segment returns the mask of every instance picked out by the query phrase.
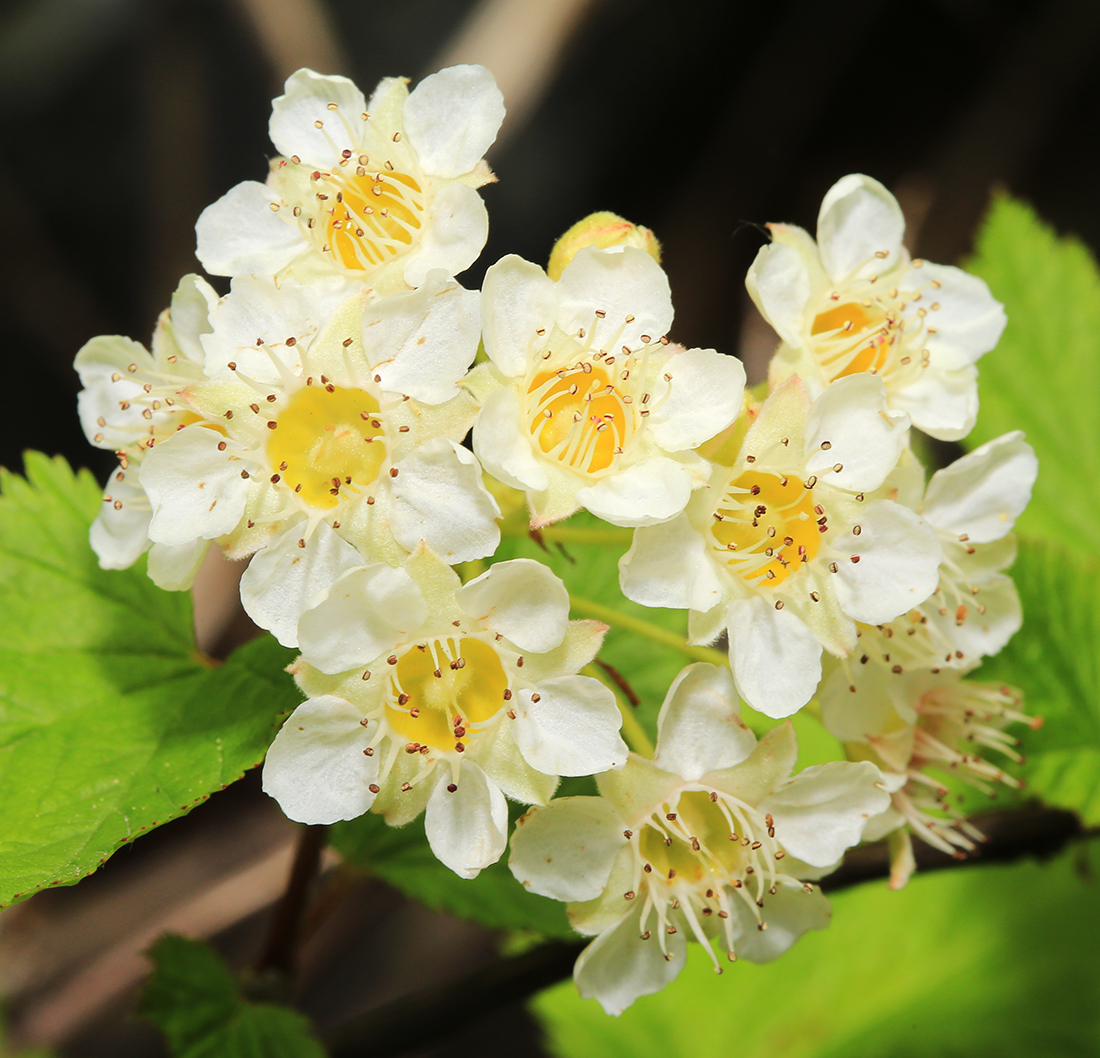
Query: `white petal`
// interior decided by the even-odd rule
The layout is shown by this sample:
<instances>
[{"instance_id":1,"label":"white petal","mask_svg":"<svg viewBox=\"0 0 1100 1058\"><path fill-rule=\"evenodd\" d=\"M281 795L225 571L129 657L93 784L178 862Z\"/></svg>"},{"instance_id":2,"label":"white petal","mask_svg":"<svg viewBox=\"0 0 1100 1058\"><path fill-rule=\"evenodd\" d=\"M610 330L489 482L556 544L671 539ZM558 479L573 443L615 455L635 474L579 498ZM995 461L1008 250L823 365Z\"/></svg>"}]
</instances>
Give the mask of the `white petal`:
<instances>
[{"instance_id":1,"label":"white petal","mask_svg":"<svg viewBox=\"0 0 1100 1058\"><path fill-rule=\"evenodd\" d=\"M1038 471L1038 462L1034 452L1021 431L1014 431L986 443L935 474L929 483L922 512L923 518L937 528L958 536L967 536L972 543L982 543L1000 539L1012 530L1016 519L1027 505Z\"/></svg>"},{"instance_id":2,"label":"white petal","mask_svg":"<svg viewBox=\"0 0 1100 1058\"><path fill-rule=\"evenodd\" d=\"M406 394L427 404L440 404L458 394L458 384L476 355L480 332L479 293L465 289L441 272L434 272L421 289L381 298L369 304L362 318L362 335L365 352L382 389L392 393Z\"/></svg>"},{"instance_id":3,"label":"white petal","mask_svg":"<svg viewBox=\"0 0 1100 1058\"><path fill-rule=\"evenodd\" d=\"M500 542L500 532L496 522L500 515L499 506L484 486L480 464L468 450L444 438L437 438L415 450L394 466L399 474L389 483L392 499L389 515L392 531L397 542L409 552L422 540L450 565L492 555Z\"/></svg>"},{"instance_id":4,"label":"white petal","mask_svg":"<svg viewBox=\"0 0 1100 1058\"><path fill-rule=\"evenodd\" d=\"M212 329L209 320L210 312L218 300L218 294L203 277L193 274L183 276L172 296L169 319L173 340L186 359L201 367L206 359L199 337Z\"/></svg>"},{"instance_id":5,"label":"white petal","mask_svg":"<svg viewBox=\"0 0 1100 1058\"><path fill-rule=\"evenodd\" d=\"M741 409L745 379L744 367L739 359L707 349L686 349L672 355L666 363L665 371L672 376L668 394L648 418L648 429L654 441L665 451L672 452L696 448L732 424Z\"/></svg>"},{"instance_id":6,"label":"white petal","mask_svg":"<svg viewBox=\"0 0 1100 1058\"><path fill-rule=\"evenodd\" d=\"M204 540L197 540L186 544L177 545L153 544L150 549L147 564L147 571L150 578L157 586L165 590L179 591L190 589L209 549L210 541Z\"/></svg>"},{"instance_id":7,"label":"white petal","mask_svg":"<svg viewBox=\"0 0 1100 1058\"><path fill-rule=\"evenodd\" d=\"M735 910L736 924L739 934L735 943L737 955L755 963L770 962L786 952L800 936L811 930L819 930L827 927L831 917L830 903L817 887L809 894L800 887L780 883L776 893L764 897L765 906L760 912L762 919L767 922L767 928L760 931L755 916L741 899L730 901Z\"/></svg>"},{"instance_id":8,"label":"white petal","mask_svg":"<svg viewBox=\"0 0 1100 1058\"><path fill-rule=\"evenodd\" d=\"M544 805L551 799L559 783L558 775L549 776L533 768L526 760L515 743L511 724L502 716L498 716L496 723L479 737L463 759L471 760L483 769L491 782L499 788L506 798L523 804Z\"/></svg>"},{"instance_id":9,"label":"white petal","mask_svg":"<svg viewBox=\"0 0 1100 1058\"><path fill-rule=\"evenodd\" d=\"M404 106L404 124L409 141L416 150L420 164L425 172L437 176L456 177L472 171L495 139L505 113L503 98L491 72L479 65L458 65L444 69L423 79L410 94Z\"/></svg>"},{"instance_id":10,"label":"white petal","mask_svg":"<svg viewBox=\"0 0 1100 1058\"><path fill-rule=\"evenodd\" d=\"M620 922L626 909L624 894L634 886L636 866L634 853L629 845L623 844L612 864L607 883L602 893L592 900L571 902L567 910L570 923L577 932L587 937L593 937L613 927Z\"/></svg>"},{"instance_id":11,"label":"white petal","mask_svg":"<svg viewBox=\"0 0 1100 1058\"><path fill-rule=\"evenodd\" d=\"M891 406L909 413L914 425L927 434L941 440L959 440L968 435L976 422L979 406L977 383L977 369L971 366L956 370L939 370L934 363L924 371L914 383L890 393Z\"/></svg>"},{"instance_id":12,"label":"white petal","mask_svg":"<svg viewBox=\"0 0 1100 1058\"><path fill-rule=\"evenodd\" d=\"M720 666L698 663L685 667L672 683L659 714L657 751L654 760L657 765L688 780L697 780L710 771L727 768L740 763L749 757L756 745L756 738L741 720L738 697L730 670Z\"/></svg>"},{"instance_id":13,"label":"white petal","mask_svg":"<svg viewBox=\"0 0 1100 1058\"><path fill-rule=\"evenodd\" d=\"M425 818L425 832L432 851L441 862L463 878L473 878L484 868L496 862L504 852L507 840L508 815L505 797L480 768L470 762L462 762L457 783L451 783L449 771L440 777L427 803ZM453 785L457 787L453 792L448 788Z\"/></svg>"},{"instance_id":14,"label":"white petal","mask_svg":"<svg viewBox=\"0 0 1100 1058\"><path fill-rule=\"evenodd\" d=\"M771 718L782 718L797 712L812 696L821 678L821 644L803 622L787 609L776 610L770 602L758 596L732 602L727 612L730 664L738 691L749 705Z\"/></svg>"},{"instance_id":15,"label":"white petal","mask_svg":"<svg viewBox=\"0 0 1100 1058\"><path fill-rule=\"evenodd\" d=\"M811 293L809 270L800 253L791 245L774 242L760 249L746 277L746 288L760 311L782 340L793 346L801 345L805 309Z\"/></svg>"},{"instance_id":16,"label":"white petal","mask_svg":"<svg viewBox=\"0 0 1100 1058\"><path fill-rule=\"evenodd\" d=\"M341 697L324 696L311 699L299 706L283 725L268 752L263 771L263 790L278 801L284 812L290 819L309 824L326 824L357 817L369 809L375 797L368 788L377 778L379 763L377 755L369 757L364 755L377 726L363 726L361 712Z\"/></svg>"},{"instance_id":17,"label":"white petal","mask_svg":"<svg viewBox=\"0 0 1100 1058\"><path fill-rule=\"evenodd\" d=\"M230 291L210 312L211 332L200 337L206 353L205 370L210 378L236 379L236 370L248 378L279 384L283 379L274 357L296 374L301 373L303 353L339 304L348 300L346 288L340 280L303 284L288 279L277 283L270 274L234 278Z\"/></svg>"},{"instance_id":18,"label":"white petal","mask_svg":"<svg viewBox=\"0 0 1100 1058\"><path fill-rule=\"evenodd\" d=\"M227 534L237 526L243 515L251 480L241 477L243 465L241 457L248 449L234 441L226 441L219 432L198 425L180 431L153 447L139 467L139 478L154 510L148 533L153 541L168 544L185 544L197 538L212 539ZM225 451L219 451L219 445L225 445Z\"/></svg>"},{"instance_id":19,"label":"white petal","mask_svg":"<svg viewBox=\"0 0 1100 1058\"><path fill-rule=\"evenodd\" d=\"M612 524L625 527L650 526L673 519L684 510L692 493L692 477L687 468L675 460L659 456L635 464L618 473L600 479L595 485L579 488L576 492L577 501L598 517Z\"/></svg>"},{"instance_id":20,"label":"white petal","mask_svg":"<svg viewBox=\"0 0 1100 1058\"><path fill-rule=\"evenodd\" d=\"M296 227L270 208L279 198L263 184L253 181L246 181L238 184L203 211L196 224L197 247L196 255L206 271L212 275L237 276L253 273L272 274L278 272L309 245Z\"/></svg>"},{"instance_id":21,"label":"white petal","mask_svg":"<svg viewBox=\"0 0 1100 1058\"><path fill-rule=\"evenodd\" d=\"M145 437L149 424L143 415L147 407L142 386L156 368L150 355L141 344L123 336L101 335L91 339L78 352L74 364L84 388L78 396L78 410L82 428L90 444L109 450L126 448ZM130 364L138 365L139 372L129 372Z\"/></svg>"},{"instance_id":22,"label":"white petal","mask_svg":"<svg viewBox=\"0 0 1100 1058\"><path fill-rule=\"evenodd\" d=\"M301 615L298 625L298 639L305 661L326 673L339 673L369 662L407 637L424 623L428 610L422 595L412 578L402 569L395 569L381 562L350 571L335 581L325 594Z\"/></svg>"},{"instance_id":23,"label":"white petal","mask_svg":"<svg viewBox=\"0 0 1100 1058\"><path fill-rule=\"evenodd\" d=\"M890 797L882 785L882 773L870 762L855 763L834 761L823 765L807 768L758 805L759 812L772 814L778 840L786 851L813 866L826 867L836 862L846 850L859 842L868 819L889 808Z\"/></svg>"},{"instance_id":24,"label":"white petal","mask_svg":"<svg viewBox=\"0 0 1100 1058\"><path fill-rule=\"evenodd\" d=\"M113 472L106 485L103 503L89 533L90 544L98 558L102 569L126 569L133 565L149 546L148 530L151 517L150 506L133 468L125 471L120 467Z\"/></svg>"},{"instance_id":25,"label":"white petal","mask_svg":"<svg viewBox=\"0 0 1100 1058\"><path fill-rule=\"evenodd\" d=\"M824 266L835 283L858 271L884 272L898 261L905 225L904 217L893 195L877 181L863 175L853 174L843 178L830 189L823 200L818 220L817 237Z\"/></svg>"},{"instance_id":26,"label":"white petal","mask_svg":"<svg viewBox=\"0 0 1100 1058\"><path fill-rule=\"evenodd\" d=\"M569 619L569 596L563 582L545 566L531 559L517 559L494 564L491 568L455 592L456 601L465 613L484 627L500 633L522 650L544 654L563 643Z\"/></svg>"},{"instance_id":27,"label":"white petal","mask_svg":"<svg viewBox=\"0 0 1100 1058\"><path fill-rule=\"evenodd\" d=\"M980 657L998 654L1022 625L1022 616L1020 600L1012 577L995 574L980 583L979 592L969 605L944 607L948 612L942 615L935 595L922 610L933 630L939 632L939 642L949 645L952 655L951 664L966 668L971 667ZM986 610L981 614L977 608L980 603Z\"/></svg>"},{"instance_id":28,"label":"white petal","mask_svg":"<svg viewBox=\"0 0 1100 1058\"><path fill-rule=\"evenodd\" d=\"M619 924L601 934L581 953L575 965L574 979L581 996L585 998L596 998L607 1014L619 1015L639 997L660 991L679 974L686 962L686 942L681 932L663 939L664 949L672 957L666 960L660 941L653 931L648 940L641 940L640 907L626 916Z\"/></svg>"},{"instance_id":29,"label":"white petal","mask_svg":"<svg viewBox=\"0 0 1100 1058\"><path fill-rule=\"evenodd\" d=\"M486 354L505 376L522 378L526 371L529 352L543 347L544 339L535 332L540 329L549 334L555 321L558 299L557 286L540 267L516 255L508 255L487 269L482 289L483 337Z\"/></svg>"},{"instance_id":30,"label":"white petal","mask_svg":"<svg viewBox=\"0 0 1100 1058\"><path fill-rule=\"evenodd\" d=\"M631 548L619 561L620 587L627 598L646 606L697 610L705 613L724 600L724 592L708 553L704 537L692 527L686 516L682 515L666 523L635 531Z\"/></svg>"},{"instance_id":31,"label":"white petal","mask_svg":"<svg viewBox=\"0 0 1100 1058\"><path fill-rule=\"evenodd\" d=\"M607 884L616 855L625 842L622 822L610 804L601 797L577 796L556 799L551 805L530 811L519 820L511 839L509 868L518 881L532 892L560 901L587 901L599 897Z\"/></svg>"},{"instance_id":32,"label":"white petal","mask_svg":"<svg viewBox=\"0 0 1100 1058\"><path fill-rule=\"evenodd\" d=\"M636 349L643 344L642 334L654 340L666 334L672 323L673 313L670 290L666 275L654 259L645 251L634 247L617 247L604 250L588 246L577 253L558 280L559 298L558 324L565 333L575 335L582 328L592 346L606 346L614 340L614 349L625 345ZM606 314L602 318L595 315L598 310Z\"/></svg>"},{"instance_id":33,"label":"white petal","mask_svg":"<svg viewBox=\"0 0 1100 1058\"><path fill-rule=\"evenodd\" d=\"M488 215L484 202L476 190L463 183L456 182L442 186L432 197L428 213L419 242L404 266L404 280L414 287L423 283L430 271L440 269L453 276L466 270L477 258L485 244L488 232Z\"/></svg>"},{"instance_id":34,"label":"white petal","mask_svg":"<svg viewBox=\"0 0 1100 1058\"><path fill-rule=\"evenodd\" d=\"M281 538L254 555L240 581L241 600L245 610L256 624L272 633L284 646L297 647L298 619L312 598L328 587L343 574L363 564L359 551L342 539L326 522L321 522L308 537L304 549L297 542L305 536L303 524L297 523Z\"/></svg>"},{"instance_id":35,"label":"white petal","mask_svg":"<svg viewBox=\"0 0 1100 1058\"><path fill-rule=\"evenodd\" d=\"M924 299L937 305L926 321L935 325L935 332L927 336L926 344L934 361L953 369L972 364L998 344L1007 321L1003 306L993 297L986 283L982 279L951 266L926 263L919 269L913 269L906 276L902 287L921 286L924 290ZM934 290L930 285L934 282L938 285Z\"/></svg>"},{"instance_id":36,"label":"white petal","mask_svg":"<svg viewBox=\"0 0 1100 1058\"><path fill-rule=\"evenodd\" d=\"M905 412L887 411L886 392L881 379L868 373L860 373L833 381L812 405L807 421L805 446L807 471L811 474L822 475L827 484L853 491L874 491L898 464L907 436L909 417Z\"/></svg>"},{"instance_id":37,"label":"white petal","mask_svg":"<svg viewBox=\"0 0 1100 1058\"><path fill-rule=\"evenodd\" d=\"M889 621L925 601L938 584L942 549L934 529L908 508L888 500L873 500L860 513L859 536L847 531L832 541L832 546L844 556L858 556L858 563L847 558L838 559L838 572L832 582L843 612L854 620L874 625Z\"/></svg>"},{"instance_id":38,"label":"white petal","mask_svg":"<svg viewBox=\"0 0 1100 1058\"><path fill-rule=\"evenodd\" d=\"M355 148L358 144L348 130L362 125L362 116L367 110L366 100L358 88L347 78L340 76L325 76L308 69L300 69L290 76L285 83L285 94L273 100L269 129L270 138L280 154L289 157L296 154L307 165L331 166L339 162L342 150ZM335 104L338 109L330 109L329 104Z\"/></svg>"},{"instance_id":39,"label":"white petal","mask_svg":"<svg viewBox=\"0 0 1100 1058\"><path fill-rule=\"evenodd\" d=\"M534 455L531 435L524 429L523 416L518 395L511 389L500 389L486 398L474 427L473 438L474 451L482 464L492 475L504 483L522 491L542 492L548 488L549 479L545 468Z\"/></svg>"},{"instance_id":40,"label":"white petal","mask_svg":"<svg viewBox=\"0 0 1100 1058\"><path fill-rule=\"evenodd\" d=\"M574 675L544 681L534 690L520 690L515 707L516 719L512 722L516 744L530 765L547 774L566 776L589 775L620 767L626 762L628 750L619 733L622 722L614 694L600 682L589 677Z\"/></svg>"}]
</instances>

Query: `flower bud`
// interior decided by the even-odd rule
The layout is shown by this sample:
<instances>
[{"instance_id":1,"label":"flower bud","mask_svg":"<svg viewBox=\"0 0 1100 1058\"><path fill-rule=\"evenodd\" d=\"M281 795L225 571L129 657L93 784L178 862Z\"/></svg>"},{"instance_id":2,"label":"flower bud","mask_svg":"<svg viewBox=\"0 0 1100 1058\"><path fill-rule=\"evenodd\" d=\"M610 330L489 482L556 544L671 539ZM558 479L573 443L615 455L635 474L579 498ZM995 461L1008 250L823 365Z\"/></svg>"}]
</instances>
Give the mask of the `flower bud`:
<instances>
[{"instance_id":1,"label":"flower bud","mask_svg":"<svg viewBox=\"0 0 1100 1058\"><path fill-rule=\"evenodd\" d=\"M628 221L614 213L603 211L591 214L579 221L557 240L550 254L547 272L551 279L558 280L567 265L580 250L589 246L595 246L601 249L621 245L632 246L645 250L659 263L661 258L660 245L651 230Z\"/></svg>"}]
</instances>

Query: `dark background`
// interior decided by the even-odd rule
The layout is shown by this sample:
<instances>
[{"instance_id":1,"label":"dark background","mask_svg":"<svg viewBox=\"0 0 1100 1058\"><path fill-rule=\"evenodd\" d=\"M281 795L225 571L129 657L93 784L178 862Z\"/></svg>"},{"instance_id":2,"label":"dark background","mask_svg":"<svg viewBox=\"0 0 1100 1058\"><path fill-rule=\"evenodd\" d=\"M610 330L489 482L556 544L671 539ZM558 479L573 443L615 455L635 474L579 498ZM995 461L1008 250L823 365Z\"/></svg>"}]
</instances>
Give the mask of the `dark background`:
<instances>
[{"instance_id":1,"label":"dark background","mask_svg":"<svg viewBox=\"0 0 1100 1058\"><path fill-rule=\"evenodd\" d=\"M112 459L86 446L75 416L73 355L95 333L122 333L146 342L181 273L195 269L193 225L201 209L242 179L264 179L270 99L299 64L350 76L367 92L385 74L418 78L449 61L483 61L497 72L511 113L490 161L501 181L483 190L492 225L486 253L462 280L476 287L487 265L509 251L544 264L555 237L590 210L611 209L652 228L663 242L677 313L675 340L741 354L759 379L774 341L744 295L743 278L771 219L813 226L822 195L839 176L858 170L875 176L896 192L910 220L910 246L920 256L949 264L965 256L992 189L1002 187L1029 200L1058 229L1100 246L1100 4L1092 0L775 0L769 3L648 0L420 0L7 0L0 13L0 317L5 372L0 464L17 469L27 446L61 454L105 477ZM54 1042L66 1056L161 1054L153 1031L123 1019L135 953L165 924L211 936L239 967L255 955L284 866L269 856L294 838L292 829L260 793L255 774L188 817L145 839L77 889L46 893L0 918L0 983L17 1040ZM493 957L493 939L474 928L417 909L377 883L362 882L308 946L300 1000L323 1023L433 979L444 980ZM426 1054L540 1055L536 1029L516 1007Z\"/></svg>"}]
</instances>

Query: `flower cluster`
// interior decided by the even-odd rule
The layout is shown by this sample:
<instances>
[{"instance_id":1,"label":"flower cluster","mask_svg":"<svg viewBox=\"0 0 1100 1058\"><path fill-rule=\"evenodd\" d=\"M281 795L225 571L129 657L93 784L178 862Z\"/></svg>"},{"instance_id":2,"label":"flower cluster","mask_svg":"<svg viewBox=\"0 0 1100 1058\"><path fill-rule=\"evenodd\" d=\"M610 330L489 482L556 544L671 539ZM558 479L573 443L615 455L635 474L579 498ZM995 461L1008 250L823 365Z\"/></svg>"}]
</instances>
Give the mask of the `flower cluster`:
<instances>
[{"instance_id":1,"label":"flower cluster","mask_svg":"<svg viewBox=\"0 0 1100 1058\"><path fill-rule=\"evenodd\" d=\"M197 257L230 285L223 297L199 276L184 277L147 350L125 337L96 337L78 353L81 419L90 441L119 455L90 539L103 567L126 568L148 550L148 574L165 589L188 588L211 542L247 564L240 599L255 622L301 653L290 669L307 699L285 722L266 757L264 787L294 820L323 824L375 812L397 827L420 817L437 859L466 879L501 859L509 843L508 799L531 806L511 837L511 872L532 891L566 902L577 931L595 938L576 964L578 986L614 1013L667 983L684 964L686 939L758 962L771 959L830 917L817 883L862 838L911 831L949 851L969 851L978 833L946 805L947 786L927 769L945 769L981 787L1014 780L979 751L1015 755L1005 725L1025 719L1014 691L967 681L966 673L1005 644L1020 623L1008 533L1031 493L1036 459L1018 432L985 445L924 481L910 427L943 439L961 439L976 421L976 359L996 345L1005 316L982 282L956 269L908 259L898 203L867 176L846 176L824 198L816 241L799 228L777 224L748 275L748 289L781 340L764 392L746 391L744 369L734 356L672 343L673 301L653 234L608 213L581 220L557 243L546 270L513 254L490 266L480 292L456 281L485 245L488 217L477 188L494 179L484 160L505 110L488 71L463 65L429 76L410 93L403 79L384 79L368 101L349 80L299 70L274 102L270 131L277 150L266 183L242 182L200 216ZM569 619L569 592L548 568L528 558L496 562L502 495L526 501L532 531L581 510L635 533L619 564L622 593L641 605L687 610L690 642L728 647L728 668L699 663L682 670L664 698L652 757L623 742L617 695L583 670L599 652L606 625ZM745 725L740 702L779 722L818 697L824 725L845 745L848 759L795 772L797 748L790 723ZM553 798L560 776L595 776L595 795ZM895 882L907 876L912 851L896 840Z\"/></svg>"}]
</instances>

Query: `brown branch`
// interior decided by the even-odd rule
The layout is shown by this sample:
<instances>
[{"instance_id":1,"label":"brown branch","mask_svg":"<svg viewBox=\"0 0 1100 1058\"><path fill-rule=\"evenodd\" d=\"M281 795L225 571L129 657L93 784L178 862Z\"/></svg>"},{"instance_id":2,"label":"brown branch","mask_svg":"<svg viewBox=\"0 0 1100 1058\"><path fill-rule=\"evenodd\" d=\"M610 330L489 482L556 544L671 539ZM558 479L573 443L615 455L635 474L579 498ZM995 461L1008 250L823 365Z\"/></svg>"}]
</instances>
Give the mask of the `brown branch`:
<instances>
[{"instance_id":1,"label":"brown branch","mask_svg":"<svg viewBox=\"0 0 1100 1058\"><path fill-rule=\"evenodd\" d=\"M332 1058L389 1058L426 1048L478 1018L527 997L571 975L576 958L588 942L553 941L499 962L457 981L446 982L376 1007L337 1028L328 1041ZM983 815L979 824L987 839L976 853L960 861L918 841L915 852L918 868L923 871L1016 860L1027 856L1050 857L1076 838L1100 836L1100 832L1084 828L1076 815L1060 809L1032 807ZM885 842L851 849L840 868L829 876L825 887L829 893L889 876L889 861Z\"/></svg>"},{"instance_id":2,"label":"brown branch","mask_svg":"<svg viewBox=\"0 0 1100 1058\"><path fill-rule=\"evenodd\" d=\"M274 911L264 948L254 967L252 978L245 986L251 998L285 998L289 991L296 965L299 940L311 890L320 870L322 855L326 844L328 826L302 826L286 889Z\"/></svg>"}]
</instances>

